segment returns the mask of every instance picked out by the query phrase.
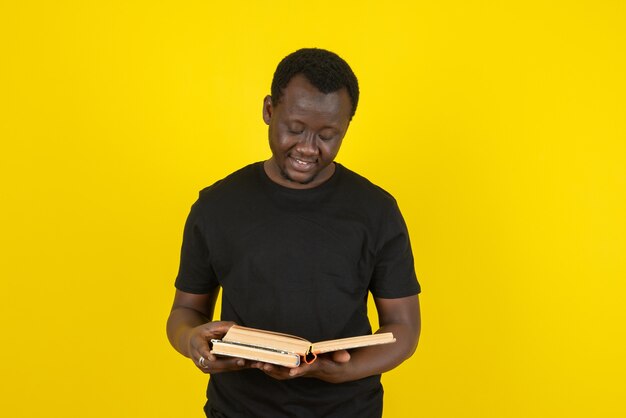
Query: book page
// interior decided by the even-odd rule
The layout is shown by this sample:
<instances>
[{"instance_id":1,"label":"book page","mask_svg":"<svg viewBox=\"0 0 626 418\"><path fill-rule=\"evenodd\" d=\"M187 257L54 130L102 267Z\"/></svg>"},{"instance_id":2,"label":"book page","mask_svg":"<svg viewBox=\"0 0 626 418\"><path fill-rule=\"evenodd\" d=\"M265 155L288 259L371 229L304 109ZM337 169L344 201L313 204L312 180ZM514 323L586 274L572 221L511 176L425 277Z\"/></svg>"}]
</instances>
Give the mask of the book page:
<instances>
[{"instance_id":1,"label":"book page","mask_svg":"<svg viewBox=\"0 0 626 418\"><path fill-rule=\"evenodd\" d=\"M374 345L385 344L392 343L396 341L391 332L385 333L361 336L325 341L319 342L312 345L312 353L319 354L345 349L349 349Z\"/></svg>"},{"instance_id":2,"label":"book page","mask_svg":"<svg viewBox=\"0 0 626 418\"><path fill-rule=\"evenodd\" d=\"M217 355L223 355L242 358L257 361L261 361L288 367L297 367L300 363L300 355L293 353L282 353L271 350L255 348L257 347L244 346L228 342L224 342L219 340L212 340L213 348L211 352Z\"/></svg>"},{"instance_id":3,"label":"book page","mask_svg":"<svg viewBox=\"0 0 626 418\"><path fill-rule=\"evenodd\" d=\"M232 342L240 344L245 344L256 347L260 347L294 353L304 356L311 346L310 342L302 338L285 334L233 325L222 339L223 341Z\"/></svg>"}]
</instances>

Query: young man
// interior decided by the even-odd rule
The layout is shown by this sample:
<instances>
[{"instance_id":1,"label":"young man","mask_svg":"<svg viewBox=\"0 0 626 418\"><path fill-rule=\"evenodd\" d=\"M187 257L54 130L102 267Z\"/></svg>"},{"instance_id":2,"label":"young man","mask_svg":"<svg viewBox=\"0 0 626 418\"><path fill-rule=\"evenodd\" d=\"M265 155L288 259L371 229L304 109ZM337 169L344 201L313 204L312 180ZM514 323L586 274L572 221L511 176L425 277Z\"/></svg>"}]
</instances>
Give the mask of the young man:
<instances>
[{"instance_id":1,"label":"young man","mask_svg":"<svg viewBox=\"0 0 626 418\"><path fill-rule=\"evenodd\" d=\"M357 80L347 63L334 53L319 49L301 49L284 58L275 71L271 92L263 101L263 118L268 126L271 159L246 166L202 191L186 222L175 298L166 331L173 346L205 373L211 373L205 409L207 417L381 417L383 389L379 375L399 365L415 351L420 333L419 286L415 274L409 239L404 222L392 195L334 161L358 104L359 91ZM210 339L221 338L233 323L301 336L313 342L371 333L366 306L368 292L372 292L379 317L379 332L394 332L395 344L335 352L293 369L241 359L214 356L210 352ZM222 321L212 321L215 300L222 288Z\"/></svg>"}]
</instances>

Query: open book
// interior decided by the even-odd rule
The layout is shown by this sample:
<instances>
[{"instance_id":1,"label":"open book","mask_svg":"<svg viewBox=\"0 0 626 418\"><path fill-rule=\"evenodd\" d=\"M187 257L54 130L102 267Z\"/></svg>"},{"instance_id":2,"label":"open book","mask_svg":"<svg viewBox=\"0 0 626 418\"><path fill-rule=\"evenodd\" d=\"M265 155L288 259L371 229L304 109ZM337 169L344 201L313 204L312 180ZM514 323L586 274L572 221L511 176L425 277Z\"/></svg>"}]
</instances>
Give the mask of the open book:
<instances>
[{"instance_id":1,"label":"open book","mask_svg":"<svg viewBox=\"0 0 626 418\"><path fill-rule=\"evenodd\" d=\"M368 346L391 343L396 341L391 332L353 337L325 341L313 343L296 336L240 326L234 324L221 340L212 339L212 354L236 357L275 364L287 367L298 367L302 360L309 364L313 362L319 354Z\"/></svg>"}]
</instances>

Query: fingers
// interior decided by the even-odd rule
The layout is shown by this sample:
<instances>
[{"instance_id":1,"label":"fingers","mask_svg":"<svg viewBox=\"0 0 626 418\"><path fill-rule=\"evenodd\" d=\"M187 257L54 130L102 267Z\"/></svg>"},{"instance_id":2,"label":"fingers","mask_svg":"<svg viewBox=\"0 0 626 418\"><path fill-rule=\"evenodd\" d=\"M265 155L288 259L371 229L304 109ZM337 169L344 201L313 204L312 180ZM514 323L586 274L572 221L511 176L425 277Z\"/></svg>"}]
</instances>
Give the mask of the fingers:
<instances>
[{"instance_id":1,"label":"fingers","mask_svg":"<svg viewBox=\"0 0 626 418\"><path fill-rule=\"evenodd\" d=\"M203 356L201 356L194 360L194 364L204 373L212 374L230 371L240 370L246 367L246 363L244 359L234 358L218 358L213 356L214 360L211 360Z\"/></svg>"},{"instance_id":2,"label":"fingers","mask_svg":"<svg viewBox=\"0 0 626 418\"><path fill-rule=\"evenodd\" d=\"M250 364L250 367L259 369L267 375L273 378L278 380L282 380L291 379L298 376L297 369L301 369L302 367L291 368L260 362L255 362Z\"/></svg>"},{"instance_id":3,"label":"fingers","mask_svg":"<svg viewBox=\"0 0 626 418\"><path fill-rule=\"evenodd\" d=\"M220 338L236 323L229 321L213 321L202 325L203 333L207 336L211 338Z\"/></svg>"},{"instance_id":4,"label":"fingers","mask_svg":"<svg viewBox=\"0 0 626 418\"><path fill-rule=\"evenodd\" d=\"M188 353L189 357L193 359L195 364L201 367L200 362L200 358L203 358L208 361L217 361L217 357L211 353L211 339L220 339L235 323L228 321L216 321L203 324L192 329L189 335L189 349Z\"/></svg>"},{"instance_id":5,"label":"fingers","mask_svg":"<svg viewBox=\"0 0 626 418\"><path fill-rule=\"evenodd\" d=\"M197 365L202 368L208 368L209 366L208 361L202 356L200 356L199 360Z\"/></svg>"}]
</instances>

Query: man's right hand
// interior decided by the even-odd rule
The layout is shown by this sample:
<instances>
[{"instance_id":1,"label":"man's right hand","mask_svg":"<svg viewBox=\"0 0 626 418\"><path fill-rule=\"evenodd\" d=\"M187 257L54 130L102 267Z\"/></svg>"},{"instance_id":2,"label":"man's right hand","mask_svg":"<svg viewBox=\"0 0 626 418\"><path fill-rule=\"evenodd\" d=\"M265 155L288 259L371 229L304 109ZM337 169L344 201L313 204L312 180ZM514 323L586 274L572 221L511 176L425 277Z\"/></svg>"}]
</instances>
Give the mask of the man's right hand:
<instances>
[{"instance_id":1,"label":"man's right hand","mask_svg":"<svg viewBox=\"0 0 626 418\"><path fill-rule=\"evenodd\" d=\"M171 344L178 352L192 360L195 366L205 373L218 373L228 371L240 370L251 366L244 359L219 357L211 354L210 339L221 339L234 323L225 321L211 321L219 288L215 288L212 292L204 294L194 294L176 290L174 302L167 323L167 334Z\"/></svg>"},{"instance_id":2,"label":"man's right hand","mask_svg":"<svg viewBox=\"0 0 626 418\"><path fill-rule=\"evenodd\" d=\"M216 356L210 352L211 348L210 343L211 339L221 339L234 323L226 321L215 321L203 324L189 330L188 335L188 347L187 351L190 358L199 369L204 373L210 374L231 371L240 370L246 367L246 361L240 358L220 357Z\"/></svg>"}]
</instances>

